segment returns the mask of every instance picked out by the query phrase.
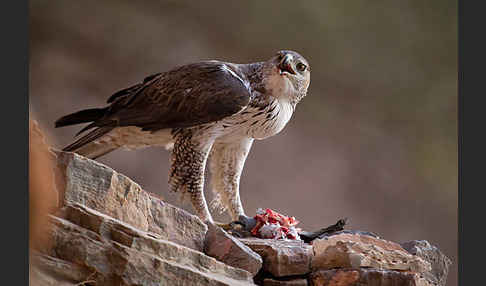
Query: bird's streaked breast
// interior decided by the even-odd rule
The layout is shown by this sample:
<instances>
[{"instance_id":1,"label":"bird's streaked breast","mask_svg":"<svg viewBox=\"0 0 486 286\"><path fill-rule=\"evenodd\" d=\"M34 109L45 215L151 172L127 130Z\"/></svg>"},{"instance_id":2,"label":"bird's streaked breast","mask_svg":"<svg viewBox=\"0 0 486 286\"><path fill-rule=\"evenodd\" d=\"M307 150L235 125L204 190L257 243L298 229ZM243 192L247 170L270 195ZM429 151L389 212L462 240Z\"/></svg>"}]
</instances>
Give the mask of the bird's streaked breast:
<instances>
[{"instance_id":1,"label":"bird's streaked breast","mask_svg":"<svg viewBox=\"0 0 486 286\"><path fill-rule=\"evenodd\" d=\"M234 136L247 136L256 139L264 139L277 134L283 129L290 119L293 113L293 108L289 101L285 100L279 100L275 99L264 108L250 107L235 115L225 119L220 123L224 130L226 128L225 134L234 134Z\"/></svg>"}]
</instances>

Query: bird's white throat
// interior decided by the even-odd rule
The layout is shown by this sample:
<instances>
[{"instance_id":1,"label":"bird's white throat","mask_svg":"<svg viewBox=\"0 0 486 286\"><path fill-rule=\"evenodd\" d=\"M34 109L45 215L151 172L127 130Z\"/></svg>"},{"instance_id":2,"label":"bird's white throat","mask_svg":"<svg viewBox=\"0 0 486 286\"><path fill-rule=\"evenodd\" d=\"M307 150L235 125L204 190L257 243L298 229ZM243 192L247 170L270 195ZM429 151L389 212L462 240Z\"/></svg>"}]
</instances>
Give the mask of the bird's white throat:
<instances>
[{"instance_id":1,"label":"bird's white throat","mask_svg":"<svg viewBox=\"0 0 486 286\"><path fill-rule=\"evenodd\" d=\"M280 74L279 69L275 67L270 74L265 80L265 89L270 92L271 95L278 98L287 97L291 96L294 91L292 84L285 74Z\"/></svg>"}]
</instances>

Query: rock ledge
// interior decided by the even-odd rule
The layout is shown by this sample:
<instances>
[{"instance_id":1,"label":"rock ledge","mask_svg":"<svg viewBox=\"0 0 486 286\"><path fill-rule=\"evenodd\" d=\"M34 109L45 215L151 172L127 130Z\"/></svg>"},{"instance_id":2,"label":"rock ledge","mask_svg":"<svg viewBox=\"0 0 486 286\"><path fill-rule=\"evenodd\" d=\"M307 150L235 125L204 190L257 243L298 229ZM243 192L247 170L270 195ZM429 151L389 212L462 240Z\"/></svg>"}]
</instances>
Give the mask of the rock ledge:
<instances>
[{"instance_id":1,"label":"rock ledge","mask_svg":"<svg viewBox=\"0 0 486 286\"><path fill-rule=\"evenodd\" d=\"M195 216L169 204L149 193L125 176L104 165L73 153L55 151L50 154L53 164L58 208L49 215L47 233L49 243L31 251L30 281L38 285L256 285L364 285L445 285L450 261L441 251L426 241L413 241L400 244L382 239L364 232L343 231L315 240L308 244L301 241L271 240L252 238L235 238L214 225L207 226Z\"/></svg>"}]
</instances>

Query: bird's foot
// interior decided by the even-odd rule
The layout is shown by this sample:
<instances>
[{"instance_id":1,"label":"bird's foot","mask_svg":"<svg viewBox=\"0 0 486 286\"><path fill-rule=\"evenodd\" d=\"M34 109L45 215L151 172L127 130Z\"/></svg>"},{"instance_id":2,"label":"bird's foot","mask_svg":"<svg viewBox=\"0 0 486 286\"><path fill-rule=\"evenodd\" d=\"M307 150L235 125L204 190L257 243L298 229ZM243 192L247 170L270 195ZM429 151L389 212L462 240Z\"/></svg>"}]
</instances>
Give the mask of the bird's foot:
<instances>
[{"instance_id":1,"label":"bird's foot","mask_svg":"<svg viewBox=\"0 0 486 286\"><path fill-rule=\"evenodd\" d=\"M251 230L255 227L256 223L256 219L244 215L240 215L238 220L230 222L231 223L225 224L221 223L217 223L217 225L226 231L234 236L242 238L245 237L251 237Z\"/></svg>"}]
</instances>

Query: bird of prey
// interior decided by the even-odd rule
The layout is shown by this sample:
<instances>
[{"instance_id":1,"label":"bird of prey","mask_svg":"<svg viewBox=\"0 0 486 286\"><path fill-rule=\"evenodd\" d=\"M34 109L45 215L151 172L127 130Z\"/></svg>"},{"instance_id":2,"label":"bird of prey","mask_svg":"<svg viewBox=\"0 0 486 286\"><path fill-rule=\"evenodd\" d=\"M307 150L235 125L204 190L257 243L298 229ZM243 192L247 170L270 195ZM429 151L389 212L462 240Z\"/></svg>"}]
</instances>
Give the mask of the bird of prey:
<instances>
[{"instance_id":1,"label":"bird of prey","mask_svg":"<svg viewBox=\"0 0 486 286\"><path fill-rule=\"evenodd\" d=\"M108 106L83 110L64 116L55 122L56 127L92 122L76 135L90 131L63 149L94 159L119 148L133 149L151 146L162 146L171 151L170 158L169 189L175 192L187 193L198 217L206 222L213 222L203 191L205 167L208 156L211 175L211 187L216 195L213 206L227 211L234 221L247 220L239 194L239 184L243 166L254 140L264 139L279 133L290 119L299 101L306 95L310 80L310 66L306 59L295 51L282 50L266 61L247 64L238 64L213 60L184 65L165 72L150 75L141 82L117 92L107 99Z\"/></svg>"}]
</instances>

